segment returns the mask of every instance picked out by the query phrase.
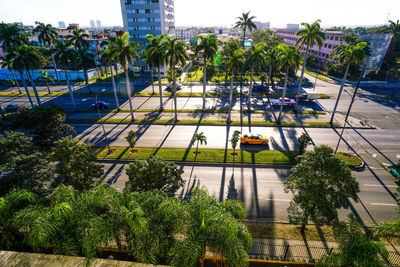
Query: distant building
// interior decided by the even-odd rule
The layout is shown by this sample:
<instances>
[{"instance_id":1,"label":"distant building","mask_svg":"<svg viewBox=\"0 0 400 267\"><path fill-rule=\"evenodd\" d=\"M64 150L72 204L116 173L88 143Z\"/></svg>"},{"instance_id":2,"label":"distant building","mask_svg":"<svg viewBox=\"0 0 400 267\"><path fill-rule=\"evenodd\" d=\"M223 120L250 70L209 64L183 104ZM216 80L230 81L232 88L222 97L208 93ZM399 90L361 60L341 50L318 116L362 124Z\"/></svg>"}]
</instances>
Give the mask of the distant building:
<instances>
[{"instance_id":1,"label":"distant building","mask_svg":"<svg viewBox=\"0 0 400 267\"><path fill-rule=\"evenodd\" d=\"M95 21L94 20L90 20L90 26L92 29L96 28Z\"/></svg>"},{"instance_id":2,"label":"distant building","mask_svg":"<svg viewBox=\"0 0 400 267\"><path fill-rule=\"evenodd\" d=\"M102 21L98 20L96 21L97 25L97 28L101 28L102 27L101 22Z\"/></svg>"},{"instance_id":3,"label":"distant building","mask_svg":"<svg viewBox=\"0 0 400 267\"><path fill-rule=\"evenodd\" d=\"M185 29L178 29L178 27L175 31L176 36L179 36L179 39L182 40L188 40L192 37L194 36L194 32L191 28Z\"/></svg>"},{"instance_id":4,"label":"distant building","mask_svg":"<svg viewBox=\"0 0 400 267\"><path fill-rule=\"evenodd\" d=\"M79 24L74 23L70 23L67 29L70 30L75 30L79 29Z\"/></svg>"},{"instance_id":5,"label":"distant building","mask_svg":"<svg viewBox=\"0 0 400 267\"><path fill-rule=\"evenodd\" d=\"M59 24L59 28L61 29L65 29L66 27L65 22L61 21L59 21L58 24Z\"/></svg>"},{"instance_id":6,"label":"distant building","mask_svg":"<svg viewBox=\"0 0 400 267\"><path fill-rule=\"evenodd\" d=\"M256 21L254 22L258 30L265 30L270 29L270 22L262 22Z\"/></svg>"},{"instance_id":7,"label":"distant building","mask_svg":"<svg viewBox=\"0 0 400 267\"><path fill-rule=\"evenodd\" d=\"M289 30L293 30L298 31L299 29L299 24L287 24L287 28L285 29Z\"/></svg>"},{"instance_id":8,"label":"distant building","mask_svg":"<svg viewBox=\"0 0 400 267\"><path fill-rule=\"evenodd\" d=\"M131 41L136 41L142 46L148 42L145 35L150 34L157 36L163 34L175 35L174 0L120 0L124 27L125 32L129 32Z\"/></svg>"}]
</instances>

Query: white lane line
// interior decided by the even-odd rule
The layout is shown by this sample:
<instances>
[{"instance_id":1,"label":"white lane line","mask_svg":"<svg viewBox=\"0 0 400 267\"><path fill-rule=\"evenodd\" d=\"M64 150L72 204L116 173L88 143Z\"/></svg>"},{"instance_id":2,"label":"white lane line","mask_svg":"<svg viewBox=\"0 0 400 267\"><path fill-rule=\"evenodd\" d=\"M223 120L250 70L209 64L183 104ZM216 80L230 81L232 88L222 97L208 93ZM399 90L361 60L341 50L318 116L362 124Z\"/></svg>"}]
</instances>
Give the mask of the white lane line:
<instances>
[{"instance_id":1,"label":"white lane line","mask_svg":"<svg viewBox=\"0 0 400 267\"><path fill-rule=\"evenodd\" d=\"M283 184L285 182L281 181L259 181L259 183L279 183Z\"/></svg>"},{"instance_id":2,"label":"white lane line","mask_svg":"<svg viewBox=\"0 0 400 267\"><path fill-rule=\"evenodd\" d=\"M379 184L363 184L363 186L368 187L383 187L383 185ZM396 188L399 186L393 185L385 185L386 187L391 188Z\"/></svg>"},{"instance_id":3,"label":"white lane line","mask_svg":"<svg viewBox=\"0 0 400 267\"><path fill-rule=\"evenodd\" d=\"M268 199L263 199L266 200L270 201L283 202L289 202L292 200L284 199L270 199L266 198Z\"/></svg>"},{"instance_id":4,"label":"white lane line","mask_svg":"<svg viewBox=\"0 0 400 267\"><path fill-rule=\"evenodd\" d=\"M391 206L396 207L399 205L395 204L383 203L370 203L371 205L378 206Z\"/></svg>"}]
</instances>

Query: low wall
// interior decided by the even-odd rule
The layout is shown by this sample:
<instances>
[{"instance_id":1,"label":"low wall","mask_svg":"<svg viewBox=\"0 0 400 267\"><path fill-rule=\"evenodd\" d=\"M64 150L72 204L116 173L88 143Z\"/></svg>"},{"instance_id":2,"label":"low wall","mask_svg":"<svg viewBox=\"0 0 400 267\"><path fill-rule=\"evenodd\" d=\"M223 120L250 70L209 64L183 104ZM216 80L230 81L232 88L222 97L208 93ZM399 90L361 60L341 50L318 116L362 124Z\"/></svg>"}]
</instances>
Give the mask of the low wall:
<instances>
[{"instance_id":1,"label":"low wall","mask_svg":"<svg viewBox=\"0 0 400 267\"><path fill-rule=\"evenodd\" d=\"M7 69L0 69L0 80L10 79L14 79L13 78L12 72ZM69 76L71 80L75 80L78 78L80 78L84 80L84 72L82 71L68 71ZM89 79L99 76L95 69L90 69L92 70L88 70L88 75ZM66 80L65 72L62 69L58 70L60 80ZM41 74L36 70L35 70L31 72L33 79L37 79L37 78L41 77ZM48 75L52 75L56 78L56 74L54 70L47 70L48 74ZM19 72L15 72L17 78L19 81L21 77ZM26 75L25 73L25 77L26 79Z\"/></svg>"}]
</instances>

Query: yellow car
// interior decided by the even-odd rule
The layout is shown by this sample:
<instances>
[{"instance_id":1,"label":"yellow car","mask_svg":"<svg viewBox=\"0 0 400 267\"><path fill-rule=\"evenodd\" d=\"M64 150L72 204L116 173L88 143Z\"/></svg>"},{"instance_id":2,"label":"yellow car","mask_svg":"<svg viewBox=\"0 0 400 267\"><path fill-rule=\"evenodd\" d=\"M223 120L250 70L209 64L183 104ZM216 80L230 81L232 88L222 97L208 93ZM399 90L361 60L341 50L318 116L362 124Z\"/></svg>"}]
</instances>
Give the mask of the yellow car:
<instances>
[{"instance_id":1,"label":"yellow car","mask_svg":"<svg viewBox=\"0 0 400 267\"><path fill-rule=\"evenodd\" d=\"M251 144L264 145L268 145L269 141L268 137L259 134L255 134L249 133L250 134L246 134L240 137L240 140L241 144Z\"/></svg>"}]
</instances>

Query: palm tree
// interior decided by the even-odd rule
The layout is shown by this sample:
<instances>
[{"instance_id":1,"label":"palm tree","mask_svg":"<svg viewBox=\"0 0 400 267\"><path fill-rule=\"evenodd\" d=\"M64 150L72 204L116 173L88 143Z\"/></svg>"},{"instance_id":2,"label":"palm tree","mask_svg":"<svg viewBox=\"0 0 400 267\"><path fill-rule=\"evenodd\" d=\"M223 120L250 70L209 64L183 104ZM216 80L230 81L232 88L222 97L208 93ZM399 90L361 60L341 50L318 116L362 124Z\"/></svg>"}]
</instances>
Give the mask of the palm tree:
<instances>
[{"instance_id":1,"label":"palm tree","mask_svg":"<svg viewBox=\"0 0 400 267\"><path fill-rule=\"evenodd\" d=\"M48 90L49 95L51 93L49 85L49 82L53 83L54 81L54 76L52 75L48 75L48 71L46 70L39 70L40 75L41 73L40 81L45 82Z\"/></svg>"},{"instance_id":2,"label":"palm tree","mask_svg":"<svg viewBox=\"0 0 400 267\"><path fill-rule=\"evenodd\" d=\"M176 123L178 121L177 110L176 87L176 66L180 66L184 67L186 65L186 61L188 58L188 56L186 52L186 46L184 42L178 40L177 36L173 38L167 37L166 36L165 58L167 63L170 68L172 68L173 84L173 93L174 101L175 117L174 119Z\"/></svg>"},{"instance_id":3,"label":"palm tree","mask_svg":"<svg viewBox=\"0 0 400 267\"><path fill-rule=\"evenodd\" d=\"M147 38L149 42L146 47L146 49L148 56L148 63L150 63L153 67L157 68L158 83L159 87L160 101L160 110L163 110L162 84L161 79L161 67L164 66L165 62L166 42L165 43L166 37L165 35L161 35L157 37L153 35L149 34L148 33Z\"/></svg>"},{"instance_id":4,"label":"palm tree","mask_svg":"<svg viewBox=\"0 0 400 267\"><path fill-rule=\"evenodd\" d=\"M17 26L15 25L9 25L4 23L0 23L0 44L2 41L2 48L4 52L6 52L7 48L14 47L29 43L25 32Z\"/></svg>"},{"instance_id":5,"label":"palm tree","mask_svg":"<svg viewBox=\"0 0 400 267\"><path fill-rule=\"evenodd\" d=\"M53 44L53 40L59 37L57 32L54 29L51 24L46 24L39 22L35 22L37 26L34 28L33 32L34 32L38 34L38 39L42 46L46 48L52 48ZM53 54L51 54L52 63L54 68L58 84L60 82L59 75L57 68L57 66L55 62Z\"/></svg>"},{"instance_id":6,"label":"palm tree","mask_svg":"<svg viewBox=\"0 0 400 267\"><path fill-rule=\"evenodd\" d=\"M130 107L131 121L134 121L133 106L132 107L131 92L129 74L129 66L133 61L134 59L139 60L140 58L138 51L139 45L135 42L129 42L129 33L125 33L121 36L116 38L114 43L111 46L110 55L114 58L124 67L126 78L126 80L128 99Z\"/></svg>"},{"instance_id":7,"label":"palm tree","mask_svg":"<svg viewBox=\"0 0 400 267\"><path fill-rule=\"evenodd\" d=\"M0 67L3 68L7 68L12 74L16 85L17 85L19 93L20 94L22 93L17 79L13 68L13 64L12 60L8 59L5 57L0 57Z\"/></svg>"},{"instance_id":8,"label":"palm tree","mask_svg":"<svg viewBox=\"0 0 400 267\"><path fill-rule=\"evenodd\" d=\"M88 69L94 65L95 65L95 56L91 53L89 49L85 47L83 47L77 51L80 61L80 66L84 71L85 81L87 88L88 86L89 94L91 93L90 83L89 85Z\"/></svg>"},{"instance_id":9,"label":"palm tree","mask_svg":"<svg viewBox=\"0 0 400 267\"><path fill-rule=\"evenodd\" d=\"M368 44L365 42L359 42L356 44L341 44L336 46L331 53L333 58L337 63L341 65L346 66L345 73L343 78L335 105L331 116L330 123L332 125L337 108L344 86L344 84L347 78L349 70L351 64L360 65L365 61L368 51Z\"/></svg>"},{"instance_id":10,"label":"palm tree","mask_svg":"<svg viewBox=\"0 0 400 267\"><path fill-rule=\"evenodd\" d=\"M116 103L117 109L119 112L120 110L119 102L118 98L115 80L114 76L114 72L113 67L114 60L112 56L111 46L109 45L106 49L102 50L100 54L101 61L107 66L105 67L109 66L111 73L112 82L114 95Z\"/></svg>"},{"instance_id":11,"label":"palm tree","mask_svg":"<svg viewBox=\"0 0 400 267\"><path fill-rule=\"evenodd\" d=\"M271 46L266 48L266 65L267 63L269 67L268 80L268 89L273 87L274 86L273 81L273 69L276 69L278 61L276 56L278 49L277 50L277 45L273 46Z\"/></svg>"},{"instance_id":12,"label":"palm tree","mask_svg":"<svg viewBox=\"0 0 400 267\"><path fill-rule=\"evenodd\" d=\"M306 48L300 79L297 91L296 100L296 109L297 111L297 106L302 85L304 74L305 69L309 51L316 43L320 50L326 37L321 28L320 25L321 20L318 19L310 25L311 24L305 23L301 23L301 25L306 28L299 30L296 34L296 36L302 36L297 40L296 45L300 45L300 49L303 49L305 45Z\"/></svg>"},{"instance_id":13,"label":"palm tree","mask_svg":"<svg viewBox=\"0 0 400 267\"><path fill-rule=\"evenodd\" d=\"M389 24L389 28L396 40L399 38L400 34L400 21L399 18L396 22L394 21L389 20L390 26Z\"/></svg>"},{"instance_id":14,"label":"palm tree","mask_svg":"<svg viewBox=\"0 0 400 267\"><path fill-rule=\"evenodd\" d=\"M68 36L67 35L67 40L71 42L75 47L75 48L79 50L84 47L88 48L89 47L89 43L84 39L89 37L89 35L85 33L86 32L82 29L77 29L72 32L72 35Z\"/></svg>"},{"instance_id":15,"label":"palm tree","mask_svg":"<svg viewBox=\"0 0 400 267\"><path fill-rule=\"evenodd\" d=\"M77 52L73 49L71 48L71 44L70 42L62 43L64 42L58 40L54 40L55 50L57 51L55 55L55 59L58 65L64 69L65 76L73 107L74 110L76 110L76 105L70 81L68 72L68 68L71 66L76 66L78 62L78 57Z\"/></svg>"},{"instance_id":16,"label":"palm tree","mask_svg":"<svg viewBox=\"0 0 400 267\"><path fill-rule=\"evenodd\" d=\"M281 117L283 109L284 97L285 99L289 72L290 68L294 68L293 67L297 69L300 64L301 60L301 56L299 51L297 47L295 46L286 45L282 44L279 44L278 47L277 55L279 62L279 69L284 69L286 74L285 77L284 86L282 94L280 109L280 111L278 119L278 123L282 122L281 121Z\"/></svg>"},{"instance_id":17,"label":"palm tree","mask_svg":"<svg viewBox=\"0 0 400 267\"><path fill-rule=\"evenodd\" d=\"M252 45L251 49L248 51L247 56L247 61L251 66L251 76L249 92L248 103L248 110L251 111L251 100L252 92L254 77L254 70L256 66L262 66L266 61L266 54L265 50L266 44L263 42L261 42L256 45Z\"/></svg>"},{"instance_id":18,"label":"palm tree","mask_svg":"<svg viewBox=\"0 0 400 267\"><path fill-rule=\"evenodd\" d=\"M219 253L226 262L226 266L248 266L248 252L252 245L252 238L245 225L239 221L245 219L245 210L243 204L236 200L226 200L220 203L214 198L209 195L207 189L203 188L201 189L197 186L194 190L188 203L185 205L186 217L184 238L178 241L172 249L172 266L186 266L190 267L197 266L204 267L204 261L207 250Z\"/></svg>"},{"instance_id":19,"label":"palm tree","mask_svg":"<svg viewBox=\"0 0 400 267\"><path fill-rule=\"evenodd\" d=\"M27 75L28 79L31 83L38 105L40 106L41 102L34 82L29 71L40 68L42 63L41 58L40 52L35 49L35 47L24 45L22 45L18 47L11 47L7 49L6 56L7 59L12 61L15 68L21 70L23 76L23 71L25 71ZM23 82L24 84L24 79L21 75ZM27 92L28 96L30 94ZM25 88L25 83L24 86ZM27 86L26 89L27 91Z\"/></svg>"},{"instance_id":20,"label":"palm tree","mask_svg":"<svg viewBox=\"0 0 400 267\"><path fill-rule=\"evenodd\" d=\"M203 111L205 110L206 104L206 95L207 73L207 60L212 59L218 51L218 40L216 36L208 34L209 35L203 36L199 36L198 39L199 43L195 46L195 55L199 55L199 53L202 53L203 61L204 59L203 70Z\"/></svg>"},{"instance_id":21,"label":"palm tree","mask_svg":"<svg viewBox=\"0 0 400 267\"><path fill-rule=\"evenodd\" d=\"M233 85L234 77L235 73L236 73L242 70L245 63L245 61L244 57L245 51L242 49L238 49L234 51L225 59L226 61L226 66L229 71L230 69L231 75L230 89L229 106L229 114L227 120L228 124L232 122L231 119L232 102L233 92Z\"/></svg>"},{"instance_id":22,"label":"palm tree","mask_svg":"<svg viewBox=\"0 0 400 267\"><path fill-rule=\"evenodd\" d=\"M242 29L243 33L243 43L242 45L244 50L245 46L246 34L247 29L251 30L249 31L253 30L258 29L253 21L256 17L254 16L250 16L250 12L244 13L246 12L243 12L241 17L237 17L238 21L236 23L234 28L238 28Z\"/></svg>"},{"instance_id":23,"label":"palm tree","mask_svg":"<svg viewBox=\"0 0 400 267\"><path fill-rule=\"evenodd\" d=\"M197 142L196 149L195 155L196 154L197 156L198 152L198 148L199 144L203 145L203 142L206 146L207 142L207 139L203 132L199 132L201 133L196 133L193 138L192 142L192 146L195 142Z\"/></svg>"},{"instance_id":24,"label":"palm tree","mask_svg":"<svg viewBox=\"0 0 400 267\"><path fill-rule=\"evenodd\" d=\"M232 39L228 41L223 43L222 50L222 55L223 59L222 64L224 66L225 72L225 90L226 90L228 82L227 79L228 79L228 75L230 71L227 67L226 62L228 60L226 60L230 55L232 53L236 50L240 48L240 43L238 40Z\"/></svg>"}]
</instances>

